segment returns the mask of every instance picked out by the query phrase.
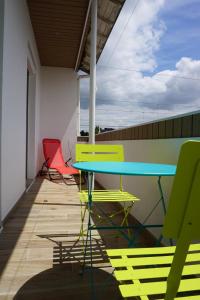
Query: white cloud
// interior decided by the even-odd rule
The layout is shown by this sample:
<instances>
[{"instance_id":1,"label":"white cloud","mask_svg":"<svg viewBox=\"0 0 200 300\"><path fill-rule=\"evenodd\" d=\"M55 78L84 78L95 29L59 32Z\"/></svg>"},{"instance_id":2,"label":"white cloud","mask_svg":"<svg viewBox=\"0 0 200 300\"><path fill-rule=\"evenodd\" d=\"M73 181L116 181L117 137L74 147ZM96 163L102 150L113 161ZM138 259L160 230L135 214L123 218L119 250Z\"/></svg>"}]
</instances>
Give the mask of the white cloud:
<instances>
[{"instance_id":1,"label":"white cloud","mask_svg":"<svg viewBox=\"0 0 200 300\"><path fill-rule=\"evenodd\" d=\"M156 66L156 62L154 54L157 49L158 51L160 40L166 29L164 23L158 19L157 15L164 3L164 0L142 0L138 1L130 0L125 3L125 7L117 22L110 38L107 44L99 64L114 65L122 67L127 67L143 71L152 71Z\"/></svg>"},{"instance_id":2,"label":"white cloud","mask_svg":"<svg viewBox=\"0 0 200 300\"><path fill-rule=\"evenodd\" d=\"M149 76L142 76L142 73L136 72L131 73L129 72L112 72L108 71L100 72L98 89L97 94L97 107L96 116L97 124L100 124L102 127L127 126L159 118L164 118L168 116L189 111L193 111L200 107L200 60L194 60L184 57L186 58L181 58L179 62L177 62L175 70L166 70L158 73L151 77ZM86 110L82 110L82 118L86 120L87 118L87 114Z\"/></svg>"},{"instance_id":3,"label":"white cloud","mask_svg":"<svg viewBox=\"0 0 200 300\"><path fill-rule=\"evenodd\" d=\"M164 35L166 28L165 24L159 18L159 12L164 5L164 0L140 0L138 5L121 38L119 38L121 33L120 28L123 28L124 20L128 20L132 10L134 1L129 0L125 9L122 13L100 60L97 75L97 100L96 123L102 127L129 126L139 123L170 116L188 111L193 111L200 107L200 87L199 83L200 73L200 60L194 60L188 57L182 57L176 64L173 70L165 70L151 76L143 75L146 71L151 72L157 67L156 56L156 52L159 48L162 36ZM82 85L82 96L85 98L82 105L81 116L81 123L85 125L88 124L88 113L87 109L88 101L88 94L86 80ZM88 129L84 125L83 129ZM108 67L112 64L112 68Z\"/></svg>"}]
</instances>

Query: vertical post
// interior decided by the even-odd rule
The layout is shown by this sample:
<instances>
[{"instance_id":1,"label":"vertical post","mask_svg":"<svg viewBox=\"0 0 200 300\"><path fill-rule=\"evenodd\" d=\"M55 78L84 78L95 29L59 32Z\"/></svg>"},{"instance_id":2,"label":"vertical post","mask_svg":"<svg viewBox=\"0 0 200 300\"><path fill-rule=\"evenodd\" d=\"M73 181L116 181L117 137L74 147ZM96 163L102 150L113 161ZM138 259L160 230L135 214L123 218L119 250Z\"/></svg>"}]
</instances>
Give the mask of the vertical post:
<instances>
[{"instance_id":1,"label":"vertical post","mask_svg":"<svg viewBox=\"0 0 200 300\"><path fill-rule=\"evenodd\" d=\"M97 0L93 0L92 2L91 11L91 26L90 47L90 92L89 113L89 143L94 144L95 142L95 114L96 94L96 54L97 34Z\"/></svg>"},{"instance_id":2,"label":"vertical post","mask_svg":"<svg viewBox=\"0 0 200 300\"><path fill-rule=\"evenodd\" d=\"M79 75L77 78L77 111L78 109L77 116L77 136L81 135L80 134L80 128L81 130L80 122L81 124L80 120L81 112L80 113L81 109L81 104L80 106L81 96L80 92L81 90L81 80L84 79L88 79L89 77L89 75Z\"/></svg>"},{"instance_id":3,"label":"vertical post","mask_svg":"<svg viewBox=\"0 0 200 300\"><path fill-rule=\"evenodd\" d=\"M77 118L77 136L80 136L80 77L78 77L77 80L77 111L78 109Z\"/></svg>"}]
</instances>

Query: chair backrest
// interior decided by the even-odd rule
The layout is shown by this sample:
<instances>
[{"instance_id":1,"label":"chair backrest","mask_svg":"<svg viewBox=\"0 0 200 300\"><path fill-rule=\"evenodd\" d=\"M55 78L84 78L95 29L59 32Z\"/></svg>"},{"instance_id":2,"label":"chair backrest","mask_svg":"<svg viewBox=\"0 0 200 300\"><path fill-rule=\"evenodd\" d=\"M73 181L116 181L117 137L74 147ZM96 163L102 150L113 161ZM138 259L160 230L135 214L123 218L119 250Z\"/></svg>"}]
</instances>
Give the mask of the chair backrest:
<instances>
[{"instance_id":1,"label":"chair backrest","mask_svg":"<svg viewBox=\"0 0 200 300\"><path fill-rule=\"evenodd\" d=\"M168 207L167 213L165 219L163 231L163 235L166 237L177 239L182 235L184 235L184 239L191 241L200 238L200 141L189 141L184 143L181 149L177 166L177 170L173 185Z\"/></svg>"},{"instance_id":2,"label":"chair backrest","mask_svg":"<svg viewBox=\"0 0 200 300\"><path fill-rule=\"evenodd\" d=\"M61 141L58 139L50 139L46 138L42 140L43 145L43 149L45 160L47 160L47 164L49 168L54 168L61 165L65 164L62 152Z\"/></svg>"},{"instance_id":3,"label":"chair backrest","mask_svg":"<svg viewBox=\"0 0 200 300\"><path fill-rule=\"evenodd\" d=\"M200 238L200 141L189 141L184 143L181 149L177 166L176 174L173 185L163 230L163 235L166 237L172 238L177 240L176 248L167 282L167 288L165 298L165 300L172 300L175 298L180 282L189 246L192 241Z\"/></svg>"},{"instance_id":4,"label":"chair backrest","mask_svg":"<svg viewBox=\"0 0 200 300\"><path fill-rule=\"evenodd\" d=\"M87 161L111 161L123 162L124 160L124 152L123 145L118 145L92 144L76 144L76 161L82 162Z\"/></svg>"}]
</instances>

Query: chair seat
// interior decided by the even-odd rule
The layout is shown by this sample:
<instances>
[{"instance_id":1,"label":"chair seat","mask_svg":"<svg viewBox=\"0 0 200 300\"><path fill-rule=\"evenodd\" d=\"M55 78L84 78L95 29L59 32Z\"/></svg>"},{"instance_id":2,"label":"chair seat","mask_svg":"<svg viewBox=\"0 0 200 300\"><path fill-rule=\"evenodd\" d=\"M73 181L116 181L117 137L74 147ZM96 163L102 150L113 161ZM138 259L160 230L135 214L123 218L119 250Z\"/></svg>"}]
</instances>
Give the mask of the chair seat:
<instances>
[{"instance_id":1,"label":"chair seat","mask_svg":"<svg viewBox=\"0 0 200 300\"><path fill-rule=\"evenodd\" d=\"M60 174L65 175L78 175L79 173L80 172L76 169L72 167L68 167L63 165L59 166L54 166L54 170L55 168Z\"/></svg>"},{"instance_id":2,"label":"chair seat","mask_svg":"<svg viewBox=\"0 0 200 300\"><path fill-rule=\"evenodd\" d=\"M92 193L92 201L95 202L121 202L134 201L138 201L139 199L134 195L127 192L124 192L120 190L94 190ZM87 203L88 201L88 191L86 190L82 190L80 193L80 198L81 202L83 202Z\"/></svg>"},{"instance_id":3,"label":"chair seat","mask_svg":"<svg viewBox=\"0 0 200 300\"><path fill-rule=\"evenodd\" d=\"M107 250L111 265L116 269L114 273L116 278L120 283L119 288L123 297L140 297L141 300L148 300L150 295L159 295L159 297L153 299L161 299L159 294L165 294L166 290L166 280L168 276L176 247L172 246L170 247L149 248L121 249ZM197 277L200 275L200 244L194 244L190 246L188 254L187 253L186 263L183 269L182 278L178 292L190 292L190 294L178 296L174 299L200 300L200 278ZM194 291L199 291L199 295L194 295Z\"/></svg>"}]
</instances>

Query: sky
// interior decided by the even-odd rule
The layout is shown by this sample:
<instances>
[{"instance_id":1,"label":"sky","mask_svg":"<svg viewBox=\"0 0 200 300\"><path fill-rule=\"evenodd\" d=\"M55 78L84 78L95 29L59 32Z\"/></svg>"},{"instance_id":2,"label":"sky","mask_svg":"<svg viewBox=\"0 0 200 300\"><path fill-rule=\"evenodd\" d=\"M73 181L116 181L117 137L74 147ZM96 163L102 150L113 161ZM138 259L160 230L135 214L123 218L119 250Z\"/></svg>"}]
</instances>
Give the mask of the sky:
<instances>
[{"instance_id":1,"label":"sky","mask_svg":"<svg viewBox=\"0 0 200 300\"><path fill-rule=\"evenodd\" d=\"M98 62L97 69L96 124L103 128L110 127L116 129L148 122L153 120L162 119L175 115L200 110L200 11L200 0L126 0L126 1ZM89 79L82 79L81 84L81 129L88 130Z\"/></svg>"}]
</instances>

